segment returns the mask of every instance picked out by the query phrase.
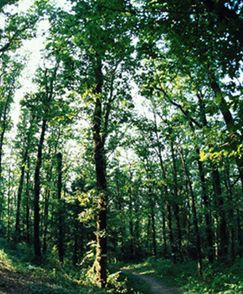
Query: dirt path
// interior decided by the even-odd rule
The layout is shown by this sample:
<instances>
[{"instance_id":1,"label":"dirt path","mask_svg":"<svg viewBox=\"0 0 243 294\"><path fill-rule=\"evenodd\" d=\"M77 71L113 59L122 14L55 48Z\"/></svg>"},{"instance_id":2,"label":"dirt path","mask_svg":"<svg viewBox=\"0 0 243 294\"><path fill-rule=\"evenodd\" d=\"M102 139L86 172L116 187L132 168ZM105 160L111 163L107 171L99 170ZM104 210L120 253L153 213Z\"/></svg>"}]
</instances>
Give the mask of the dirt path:
<instances>
[{"instance_id":1,"label":"dirt path","mask_svg":"<svg viewBox=\"0 0 243 294\"><path fill-rule=\"evenodd\" d=\"M175 294L179 293L177 289L175 288L169 288L165 286L159 281L157 279L147 275L143 275L135 272L131 272L133 275L141 279L149 285L150 287L151 294Z\"/></svg>"},{"instance_id":2,"label":"dirt path","mask_svg":"<svg viewBox=\"0 0 243 294\"><path fill-rule=\"evenodd\" d=\"M9 270L0 267L0 294L28 294L33 293L26 285L30 282L27 277L21 274L13 272Z\"/></svg>"}]
</instances>

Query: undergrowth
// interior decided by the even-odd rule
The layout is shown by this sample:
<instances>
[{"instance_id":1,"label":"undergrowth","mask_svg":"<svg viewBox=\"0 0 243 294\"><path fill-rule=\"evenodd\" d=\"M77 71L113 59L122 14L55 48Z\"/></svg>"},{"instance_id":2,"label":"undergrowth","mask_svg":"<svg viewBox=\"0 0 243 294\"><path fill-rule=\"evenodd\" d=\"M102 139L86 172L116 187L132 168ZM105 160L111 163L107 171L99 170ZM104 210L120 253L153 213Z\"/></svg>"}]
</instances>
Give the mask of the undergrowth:
<instances>
[{"instance_id":1,"label":"undergrowth","mask_svg":"<svg viewBox=\"0 0 243 294\"><path fill-rule=\"evenodd\" d=\"M64 265L60 264L54 253L46 257L46 262L41 266L37 266L32 263L33 257L32 247L25 244L20 244L14 247L4 239L0 239L0 269L7 270L26 277L26 286L32 293L43 294L90 294L94 293L99 294L107 293L116 294L136 294L149 293L149 286L131 272L139 273L142 275L150 275L156 278L169 287L177 287L180 293L191 294L215 293L222 294L236 294L243 293L243 262L239 259L231 266L220 263L204 266L203 277L198 277L196 269L196 263L191 261L175 264L169 260L161 258L149 258L142 263L132 264L116 263L110 262L107 288L104 290L99 288L94 285L94 278L89 268L81 266L76 268L67 262Z\"/></svg>"},{"instance_id":2,"label":"undergrowth","mask_svg":"<svg viewBox=\"0 0 243 294\"><path fill-rule=\"evenodd\" d=\"M143 293L132 288L132 284L130 280L119 271L111 273L108 277L108 282L107 289L104 290L99 288L92 284L92 278L88 268L80 267L75 267L68 263L64 264L65 265L60 264L55 255L46 256L46 261L41 266L37 266L32 263L33 257L33 252L31 247L24 244L20 244L14 247L4 239L0 239L0 269L10 271L27 278L25 280L26 286L32 293L41 294L99 294L106 293L117 294L115 293L127 294L131 293L136 294Z\"/></svg>"},{"instance_id":3,"label":"undergrowth","mask_svg":"<svg viewBox=\"0 0 243 294\"><path fill-rule=\"evenodd\" d=\"M236 294L243 293L243 260L239 259L231 266L220 263L216 263L212 265L205 265L202 278L198 276L195 262L189 261L175 264L169 260L161 258L157 259L153 258L149 258L142 263L134 264L119 264L125 271L134 271L138 273L154 276L164 284L170 287L177 287L180 293L197 294L215 293L222 294Z\"/></svg>"}]
</instances>

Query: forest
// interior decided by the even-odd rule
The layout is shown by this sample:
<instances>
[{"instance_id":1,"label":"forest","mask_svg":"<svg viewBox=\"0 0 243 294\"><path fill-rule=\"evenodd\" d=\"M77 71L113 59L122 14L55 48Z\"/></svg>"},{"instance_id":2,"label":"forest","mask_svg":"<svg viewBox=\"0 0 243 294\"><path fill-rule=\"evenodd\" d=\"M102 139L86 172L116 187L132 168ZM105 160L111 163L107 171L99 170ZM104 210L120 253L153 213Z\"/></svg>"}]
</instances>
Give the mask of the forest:
<instances>
[{"instance_id":1,"label":"forest","mask_svg":"<svg viewBox=\"0 0 243 294\"><path fill-rule=\"evenodd\" d=\"M158 293L243 293L243 105L242 101L243 67L243 1L237 0L0 0L0 281L0 294L131 293L140 294Z\"/></svg>"}]
</instances>

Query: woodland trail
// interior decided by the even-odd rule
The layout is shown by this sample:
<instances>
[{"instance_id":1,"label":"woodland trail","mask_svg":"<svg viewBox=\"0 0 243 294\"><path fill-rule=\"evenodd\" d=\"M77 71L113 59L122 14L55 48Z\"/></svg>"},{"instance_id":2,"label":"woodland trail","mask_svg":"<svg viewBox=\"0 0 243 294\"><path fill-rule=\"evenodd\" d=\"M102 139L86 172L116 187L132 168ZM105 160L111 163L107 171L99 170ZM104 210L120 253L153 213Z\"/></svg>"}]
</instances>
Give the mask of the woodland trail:
<instances>
[{"instance_id":1,"label":"woodland trail","mask_svg":"<svg viewBox=\"0 0 243 294\"><path fill-rule=\"evenodd\" d=\"M28 294L33 293L27 286L30 282L31 281L27 277L22 274L17 273L1 267L0 270L0 294Z\"/></svg>"},{"instance_id":2,"label":"woodland trail","mask_svg":"<svg viewBox=\"0 0 243 294\"><path fill-rule=\"evenodd\" d=\"M180 292L175 288L169 288L165 286L159 281L155 278L151 276L147 275L144 275L140 273L135 272L131 272L131 274L137 277L147 283L150 287L150 293L153 294L177 294Z\"/></svg>"}]
</instances>

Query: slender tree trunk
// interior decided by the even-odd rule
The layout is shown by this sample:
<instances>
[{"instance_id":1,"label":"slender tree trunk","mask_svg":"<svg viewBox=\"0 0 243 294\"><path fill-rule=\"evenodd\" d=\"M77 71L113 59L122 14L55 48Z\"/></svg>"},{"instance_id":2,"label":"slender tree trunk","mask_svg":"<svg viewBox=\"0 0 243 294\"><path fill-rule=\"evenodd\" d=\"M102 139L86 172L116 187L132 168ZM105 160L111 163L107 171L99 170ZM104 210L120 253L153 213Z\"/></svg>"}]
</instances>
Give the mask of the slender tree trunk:
<instances>
[{"instance_id":1,"label":"slender tree trunk","mask_svg":"<svg viewBox=\"0 0 243 294\"><path fill-rule=\"evenodd\" d=\"M83 249L83 245L82 238L83 240L84 227L82 223L80 223L79 216L79 215L81 211L79 202L78 201L75 203L74 212L74 231L73 233L74 237L73 248L73 252L72 259L73 265L77 265L80 259L80 253L81 253Z\"/></svg>"},{"instance_id":2,"label":"slender tree trunk","mask_svg":"<svg viewBox=\"0 0 243 294\"><path fill-rule=\"evenodd\" d=\"M174 191L174 195L173 208L176 221L177 235L176 245L177 249L177 253L180 258L181 256L181 249L182 239L181 234L180 215L180 211L178 203L178 190L177 171L176 160L174 150L174 145L172 141L171 142L171 151L173 166L173 171Z\"/></svg>"},{"instance_id":3,"label":"slender tree trunk","mask_svg":"<svg viewBox=\"0 0 243 294\"><path fill-rule=\"evenodd\" d=\"M45 187L44 198L44 211L43 230L43 253L44 255L47 251L48 243L47 238L48 240L48 235L49 215L49 208L50 204L49 202L51 194L51 191L49 186L47 185L46 189ZM57 149L60 136L60 128L55 139L55 143L53 153L51 151L51 146L48 152L52 159L53 158L52 154L58 154L57 153ZM47 183L51 183L52 181L53 169L54 165L52 161L49 169L47 170L46 175L46 179Z\"/></svg>"},{"instance_id":4,"label":"slender tree trunk","mask_svg":"<svg viewBox=\"0 0 243 294\"><path fill-rule=\"evenodd\" d=\"M43 151L45 134L47 127L47 120L43 118L40 137L38 145L37 158L34 177L34 242L35 262L40 263L42 259L41 247L40 236L40 206L39 202L40 196L40 172L42 164L42 155Z\"/></svg>"},{"instance_id":5,"label":"slender tree trunk","mask_svg":"<svg viewBox=\"0 0 243 294\"><path fill-rule=\"evenodd\" d=\"M140 218L139 205L139 201L136 197L136 200L134 204L134 218L135 216L134 225L134 251L136 256L138 257L139 255L138 249L140 248L139 240L140 238L140 233L139 235L140 229ZM137 196L138 198L138 194L136 194Z\"/></svg>"},{"instance_id":6,"label":"slender tree trunk","mask_svg":"<svg viewBox=\"0 0 243 294\"><path fill-rule=\"evenodd\" d=\"M149 214L147 214L147 223L146 234L147 236L145 246L145 252L150 255L151 253L151 218Z\"/></svg>"},{"instance_id":7,"label":"slender tree trunk","mask_svg":"<svg viewBox=\"0 0 243 294\"><path fill-rule=\"evenodd\" d=\"M40 237L40 198L40 173L42 165L42 156L44 145L45 134L47 129L48 123L47 119L49 111L50 103L53 97L54 84L59 64L58 62L55 68L49 81L48 80L48 69L45 70L45 88L46 92L45 95L45 99L43 102L44 114L42 122L41 131L40 137L38 145L37 156L34 177L34 244L35 260L38 264L42 261L42 257Z\"/></svg>"},{"instance_id":8,"label":"slender tree trunk","mask_svg":"<svg viewBox=\"0 0 243 294\"><path fill-rule=\"evenodd\" d=\"M172 225L172 212L170 200L171 200L171 195L169 191L168 192L167 180L166 171L164 165L162 156L162 152L160 144L159 135L157 125L156 115L154 112L155 136L156 134L157 143L157 147L156 151L159 159L159 162L163 179L165 180L166 184L164 187L164 194L166 198L165 204L168 211L168 234L169 238L170 250L171 256L174 262L176 260L175 247L174 241L174 237Z\"/></svg>"},{"instance_id":9,"label":"slender tree trunk","mask_svg":"<svg viewBox=\"0 0 243 294\"><path fill-rule=\"evenodd\" d=\"M133 209L132 196L132 192L130 188L129 190L129 229L130 237L129 235L130 245L130 258L133 259L134 257L134 232L133 215Z\"/></svg>"},{"instance_id":10,"label":"slender tree trunk","mask_svg":"<svg viewBox=\"0 0 243 294\"><path fill-rule=\"evenodd\" d=\"M152 234L152 241L153 255L156 256L157 254L157 250L156 235L155 220L154 207L151 207L151 218Z\"/></svg>"},{"instance_id":11,"label":"slender tree trunk","mask_svg":"<svg viewBox=\"0 0 243 294\"><path fill-rule=\"evenodd\" d=\"M48 225L49 207L50 190L49 187L47 187L45 192L44 203L44 216L43 233L43 253L44 255L47 251L47 239ZM48 178L50 178L49 175Z\"/></svg>"},{"instance_id":12,"label":"slender tree trunk","mask_svg":"<svg viewBox=\"0 0 243 294\"><path fill-rule=\"evenodd\" d=\"M0 210L0 222L2 219L3 215L4 199L2 181L3 183L2 170L2 166L3 150L4 138L7 126L6 119L7 121L8 107L8 103L6 103L6 104L4 107L3 114L3 118L1 122L2 124L0 127L1 131L0 136L0 199L1 203Z\"/></svg>"},{"instance_id":13,"label":"slender tree trunk","mask_svg":"<svg viewBox=\"0 0 243 294\"><path fill-rule=\"evenodd\" d=\"M0 181L2 178L2 165L3 149L3 145L5 130L5 128L1 130L0 137Z\"/></svg>"},{"instance_id":14,"label":"slender tree trunk","mask_svg":"<svg viewBox=\"0 0 243 294\"><path fill-rule=\"evenodd\" d=\"M79 258L78 257L79 246L78 241L79 237L78 239L78 235L75 231L74 237L73 250L72 262L74 266L76 266L78 262Z\"/></svg>"},{"instance_id":15,"label":"slender tree trunk","mask_svg":"<svg viewBox=\"0 0 243 294\"><path fill-rule=\"evenodd\" d=\"M95 267L96 271L97 283L103 288L105 287L107 280L107 193L106 170L106 165L104 145L104 139L102 136L102 132L101 127L103 115L102 112L102 92L103 82L102 63L98 56L97 65L95 72L96 83L95 94L95 106L93 118L93 133L94 153L96 176L96 185L98 196L97 228L96 237L97 244L96 251L96 256Z\"/></svg>"},{"instance_id":16,"label":"slender tree trunk","mask_svg":"<svg viewBox=\"0 0 243 294\"><path fill-rule=\"evenodd\" d=\"M233 193L230 180L230 168L229 164L226 159L224 171L224 177L225 185L227 190L228 202L228 213L227 218L229 221L228 225L228 229L230 236L229 235L230 247L229 245L230 251L227 253L229 254L229 258L233 261L235 258L237 254L236 233L235 228L236 230L236 220L234 208L234 204Z\"/></svg>"},{"instance_id":17,"label":"slender tree trunk","mask_svg":"<svg viewBox=\"0 0 243 294\"><path fill-rule=\"evenodd\" d=\"M9 167L8 176L8 186L7 203L7 240L10 240L10 224L11 222L10 217L11 213L10 215L10 210L11 194L11 171Z\"/></svg>"},{"instance_id":18,"label":"slender tree trunk","mask_svg":"<svg viewBox=\"0 0 243 294\"><path fill-rule=\"evenodd\" d=\"M182 163L186 179L187 183L190 193L192 203L192 207L193 221L195 231L196 243L197 252L198 266L198 271L201 276L202 273L203 264L202 257L202 250L201 239L199 229L197 212L196 205L196 201L190 177L190 175L186 162L182 153L181 154Z\"/></svg>"},{"instance_id":19,"label":"slender tree trunk","mask_svg":"<svg viewBox=\"0 0 243 294\"><path fill-rule=\"evenodd\" d=\"M209 249L209 253L208 258L210 262L214 260L215 254L214 248L213 245L213 227L209 213L210 210L209 205L208 197L206 191L204 171L202 162L199 159L199 154L200 152L198 147L197 149L198 159L199 175L201 180L202 192L202 196L206 210L205 213L205 220L206 224L207 238ZM222 197L221 194L221 190L220 177L219 172L217 167L213 162L211 165L211 173L213 185L213 188L216 200L216 203L219 204L218 199ZM204 127L208 127L208 122L207 122L205 106L204 102L201 96L202 95L198 95L200 111L201 122ZM227 121L227 117L232 115L229 111L225 110L226 112L224 116ZM223 224L221 218L221 212L220 215L220 221L221 225L220 226L223 233L223 229L224 231ZM221 111L223 111L222 105L221 107ZM224 208L220 207L220 211ZM215 87L214 90L216 90Z\"/></svg>"},{"instance_id":20,"label":"slender tree trunk","mask_svg":"<svg viewBox=\"0 0 243 294\"><path fill-rule=\"evenodd\" d=\"M171 253L173 261L175 261L176 257L175 252L174 237L172 225L172 211L170 203L167 203L168 217L168 230L170 245L171 249Z\"/></svg>"},{"instance_id":21,"label":"slender tree trunk","mask_svg":"<svg viewBox=\"0 0 243 294\"><path fill-rule=\"evenodd\" d=\"M174 237L172 225L172 213L171 204L168 198L169 197L171 196L168 190L167 183L164 188L164 194L165 194L167 199L166 204L166 205L168 212L168 232L170 247L171 255L173 260L175 261L176 256L175 254L175 250ZM166 183L167 179L166 172L164 166L161 153L161 149L159 148L158 156L159 158L160 166L163 178L165 181Z\"/></svg>"},{"instance_id":22,"label":"slender tree trunk","mask_svg":"<svg viewBox=\"0 0 243 294\"><path fill-rule=\"evenodd\" d=\"M62 189L62 155L63 154L59 153L57 155L57 171L58 175L57 188L57 197L59 202L58 221L58 253L60 262L63 262L64 258L64 220L63 205L61 197Z\"/></svg>"},{"instance_id":23,"label":"slender tree trunk","mask_svg":"<svg viewBox=\"0 0 243 294\"><path fill-rule=\"evenodd\" d=\"M22 194L24 182L25 172L26 161L28 156L28 146L27 146L23 156L23 158L21 166L21 172L20 176L18 189L17 196L17 209L16 213L15 232L15 243L19 242L20 240L20 210L22 198Z\"/></svg>"},{"instance_id":24,"label":"slender tree trunk","mask_svg":"<svg viewBox=\"0 0 243 294\"><path fill-rule=\"evenodd\" d=\"M116 201L117 207L117 208L120 214L122 214L123 210L123 198L121 193L120 192L120 184L118 179L119 175L119 173L117 174L115 178L116 186L116 190L117 198L116 196L117 203ZM125 224L122 222L121 221L119 228L120 235L121 249L121 253L124 259L128 256L126 256L126 251L124 239L126 238L125 228Z\"/></svg>"},{"instance_id":25,"label":"slender tree trunk","mask_svg":"<svg viewBox=\"0 0 243 294\"><path fill-rule=\"evenodd\" d=\"M201 161L199 159L199 150L197 147L197 157L198 155L197 161L201 186L201 190L202 198L204 204L205 210L204 214L206 227L207 245L208 245L207 252L207 256L210 263L214 262L215 251L214 253L213 238L213 228L212 230L213 225L211 220L209 200L207 191L205 175L203 165Z\"/></svg>"},{"instance_id":26,"label":"slender tree trunk","mask_svg":"<svg viewBox=\"0 0 243 294\"><path fill-rule=\"evenodd\" d=\"M151 221L152 239L152 253L155 257L157 254L157 249L156 234L155 217L155 201L151 186L149 186L149 191L148 195L149 197L150 213Z\"/></svg>"},{"instance_id":27,"label":"slender tree trunk","mask_svg":"<svg viewBox=\"0 0 243 294\"><path fill-rule=\"evenodd\" d=\"M225 213L224 202L221 188L220 177L218 170L214 163L212 163L212 173L213 185L214 193L216 197L216 202L218 207L219 215L219 251L218 253L219 257L223 257L227 256L228 238L227 225Z\"/></svg>"},{"instance_id":28,"label":"slender tree trunk","mask_svg":"<svg viewBox=\"0 0 243 294\"><path fill-rule=\"evenodd\" d=\"M2 164L3 150L3 146L4 138L7 126L6 122L7 118L8 108L7 106L4 107L3 116L3 120L1 121L2 123L1 131L0 136L0 182L2 178ZM0 192L1 194L1 190Z\"/></svg>"},{"instance_id":29,"label":"slender tree trunk","mask_svg":"<svg viewBox=\"0 0 243 294\"><path fill-rule=\"evenodd\" d=\"M239 250L239 256L242 257L243 255L243 237L241 223L241 215L242 211L239 209L237 209L237 234L238 238Z\"/></svg>"},{"instance_id":30,"label":"slender tree trunk","mask_svg":"<svg viewBox=\"0 0 243 294\"><path fill-rule=\"evenodd\" d=\"M163 243L164 251L163 251L165 258L167 255L167 244L166 229L166 222L165 213L166 212L162 211L162 227Z\"/></svg>"},{"instance_id":31,"label":"slender tree trunk","mask_svg":"<svg viewBox=\"0 0 243 294\"><path fill-rule=\"evenodd\" d=\"M30 159L28 155L27 162L26 179L26 239L27 243L30 243Z\"/></svg>"}]
</instances>

